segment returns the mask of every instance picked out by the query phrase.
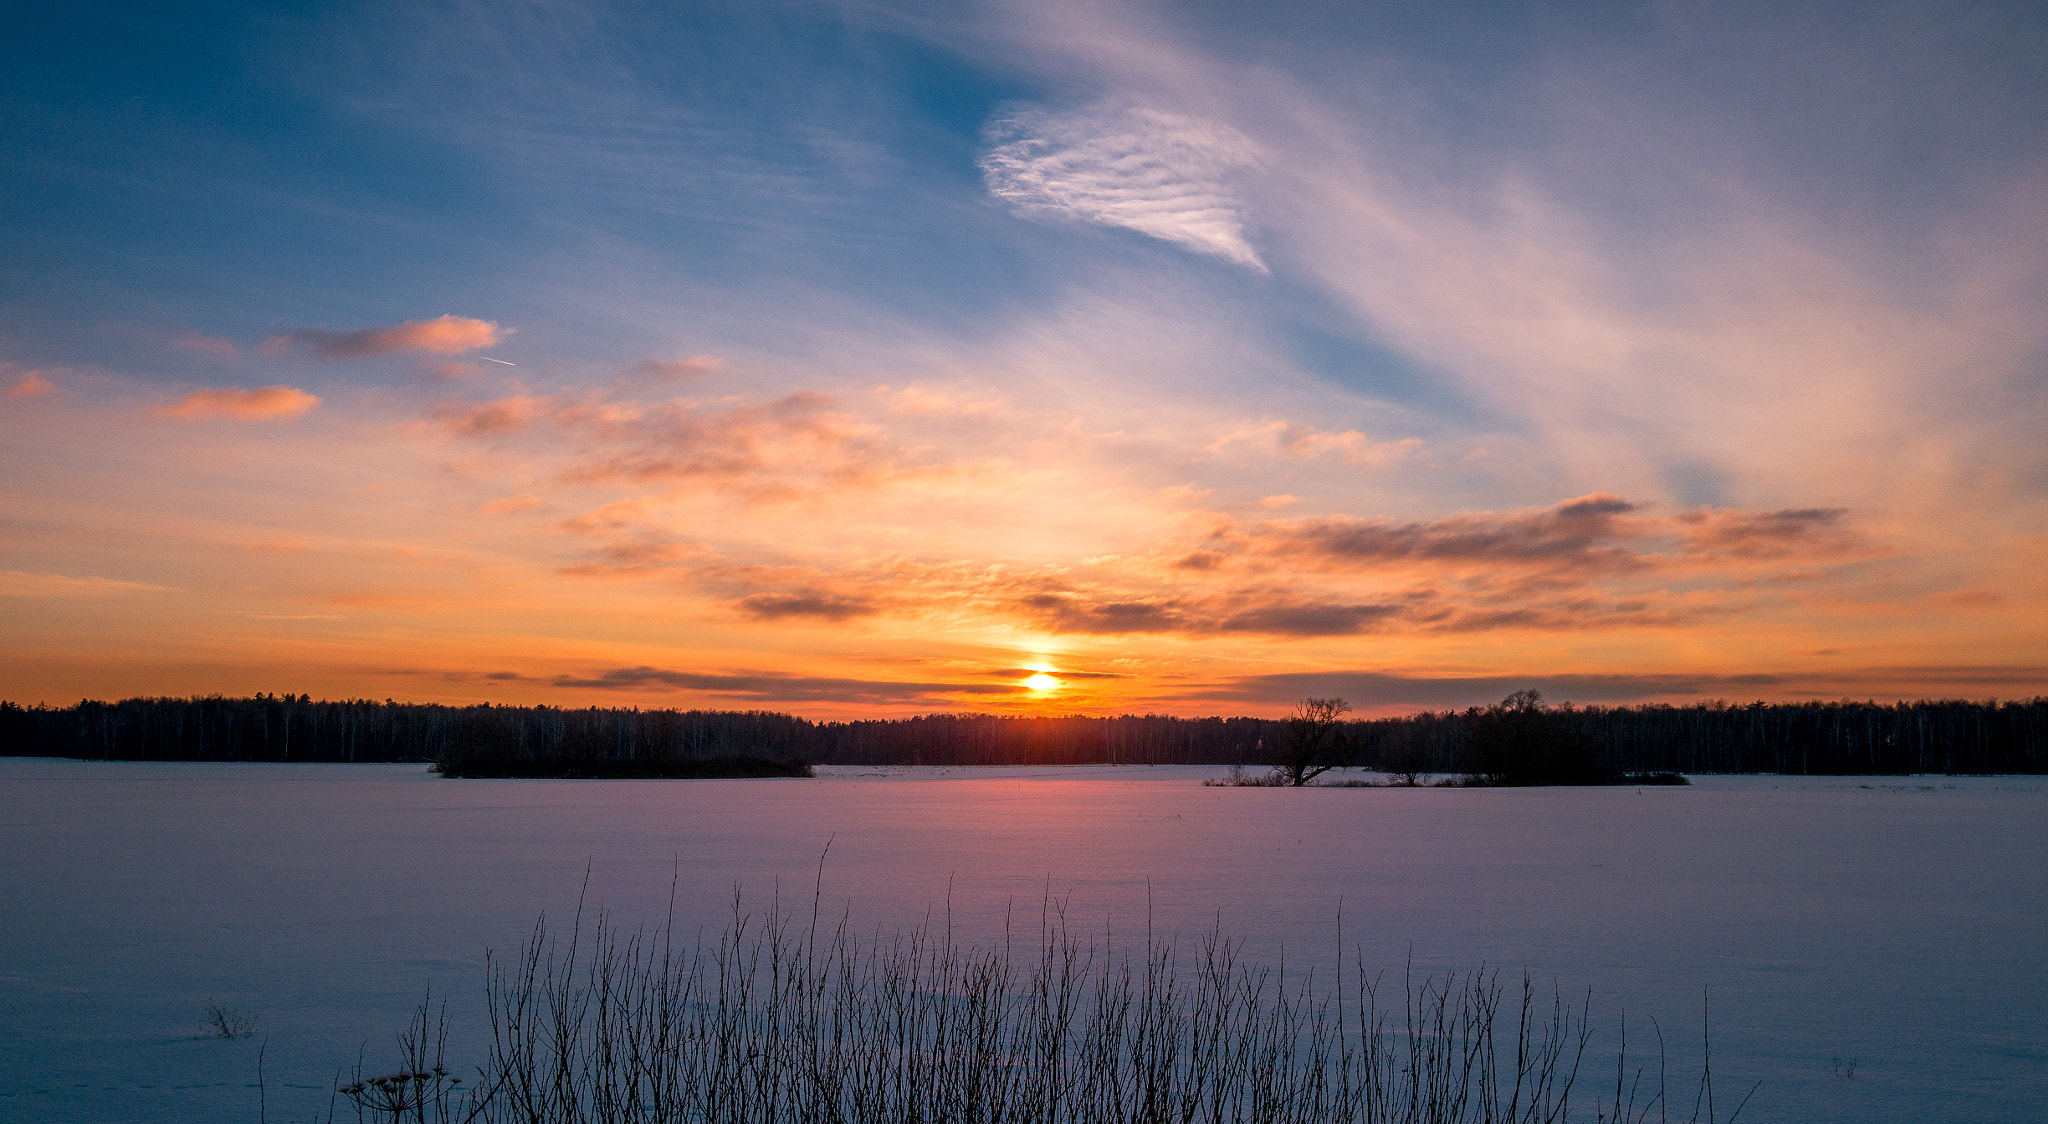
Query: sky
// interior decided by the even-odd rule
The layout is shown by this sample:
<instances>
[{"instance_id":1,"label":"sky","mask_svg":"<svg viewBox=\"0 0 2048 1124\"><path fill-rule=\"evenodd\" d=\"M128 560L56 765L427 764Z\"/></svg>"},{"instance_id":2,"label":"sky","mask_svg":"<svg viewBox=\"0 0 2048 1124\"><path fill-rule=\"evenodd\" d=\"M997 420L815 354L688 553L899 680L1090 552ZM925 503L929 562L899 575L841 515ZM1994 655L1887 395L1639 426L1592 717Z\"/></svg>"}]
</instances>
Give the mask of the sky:
<instances>
[{"instance_id":1,"label":"sky","mask_svg":"<svg viewBox=\"0 0 2048 1124\"><path fill-rule=\"evenodd\" d=\"M41 4L10 14L0 47L0 696L20 702L257 691L428 701L774 709L827 719L948 711L1273 715L1306 695L1342 695L1363 715L1485 703L1525 686L1573 702L2037 696L2048 675L2048 14L2037 4L843 3Z\"/></svg>"}]
</instances>

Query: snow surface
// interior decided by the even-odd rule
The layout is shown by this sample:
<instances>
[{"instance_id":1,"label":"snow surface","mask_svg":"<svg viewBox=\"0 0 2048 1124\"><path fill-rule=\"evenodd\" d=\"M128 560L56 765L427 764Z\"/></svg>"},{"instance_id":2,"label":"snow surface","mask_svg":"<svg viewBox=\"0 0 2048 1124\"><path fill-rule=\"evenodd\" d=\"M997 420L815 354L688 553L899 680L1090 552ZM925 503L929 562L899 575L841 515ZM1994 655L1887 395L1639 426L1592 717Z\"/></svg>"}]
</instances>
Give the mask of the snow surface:
<instances>
[{"instance_id":1,"label":"snow surface","mask_svg":"<svg viewBox=\"0 0 2048 1124\"><path fill-rule=\"evenodd\" d=\"M717 931L739 886L754 909L774 895L808 913L824 848L823 909L868 931L894 929L948 908L963 940L999 940L1006 917L1031 941L1046 894L1065 897L1076 922L1121 937L1210 932L1250 938L1253 955L1328 972L1342 938L1396 980L1411 956L1418 973L1485 965L1592 996L1599 1044L1609 1042L1624 1007L1636 1052L1662 1023L1681 1109L1689 1111L1705 995L1721 1109L1761 1080L1744 1121L2004 1121L2048 1118L2048 784L2041 778L1697 778L1693 787L1534 790L1204 788L1220 769L1177 767L823 769L816 780L646 781L440 780L418 766L104 763L13 759L0 772L0 1121L257 1121L256 1052L264 1047L269 1120L299 1122L325 1111L336 1072L361 1056L372 1071L392 1061L392 1036L428 987L451 1000L454 1062L480 1061L483 953L520 947L539 912L565 922L589 873L588 903L631 925L662 918L674 883L683 928ZM198 1036L210 1000L254 1017L257 1037L233 1041Z\"/></svg>"}]
</instances>

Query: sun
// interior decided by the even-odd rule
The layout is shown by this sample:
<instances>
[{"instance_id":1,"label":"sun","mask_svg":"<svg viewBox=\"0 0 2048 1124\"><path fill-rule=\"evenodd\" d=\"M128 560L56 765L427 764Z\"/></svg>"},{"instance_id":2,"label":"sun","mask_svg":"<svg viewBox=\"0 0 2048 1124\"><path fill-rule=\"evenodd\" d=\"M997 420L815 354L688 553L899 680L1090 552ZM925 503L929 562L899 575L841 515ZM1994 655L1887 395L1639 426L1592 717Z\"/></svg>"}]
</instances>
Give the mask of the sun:
<instances>
[{"instance_id":1,"label":"sun","mask_svg":"<svg viewBox=\"0 0 2048 1124\"><path fill-rule=\"evenodd\" d=\"M1024 680L1025 685L1035 691L1047 691L1055 689L1060 685L1060 681L1046 672L1040 671Z\"/></svg>"}]
</instances>

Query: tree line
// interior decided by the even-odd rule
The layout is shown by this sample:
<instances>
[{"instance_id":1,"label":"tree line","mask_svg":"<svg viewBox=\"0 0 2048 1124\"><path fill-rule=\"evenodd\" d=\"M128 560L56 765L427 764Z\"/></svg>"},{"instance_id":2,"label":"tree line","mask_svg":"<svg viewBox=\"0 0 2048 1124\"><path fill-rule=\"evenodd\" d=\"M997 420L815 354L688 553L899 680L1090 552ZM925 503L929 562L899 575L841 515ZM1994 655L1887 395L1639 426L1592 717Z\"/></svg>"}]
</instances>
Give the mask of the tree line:
<instances>
[{"instance_id":1,"label":"tree line","mask_svg":"<svg viewBox=\"0 0 2048 1124\"><path fill-rule=\"evenodd\" d=\"M57 708L0 703L0 755L144 761L438 762L455 775L655 775L685 763L743 759L837 765L1170 764L1285 766L1300 743L1285 719L936 714L905 718L823 723L775 712L437 705L261 694L251 697L138 698ZM1467 775L1502 783L1571 783L1620 772L1835 774L2048 773L2048 698L2014 701L1837 702L1551 707L1528 691L1491 706L1332 723L1316 742L1320 763L1376 768L1402 776Z\"/></svg>"}]
</instances>

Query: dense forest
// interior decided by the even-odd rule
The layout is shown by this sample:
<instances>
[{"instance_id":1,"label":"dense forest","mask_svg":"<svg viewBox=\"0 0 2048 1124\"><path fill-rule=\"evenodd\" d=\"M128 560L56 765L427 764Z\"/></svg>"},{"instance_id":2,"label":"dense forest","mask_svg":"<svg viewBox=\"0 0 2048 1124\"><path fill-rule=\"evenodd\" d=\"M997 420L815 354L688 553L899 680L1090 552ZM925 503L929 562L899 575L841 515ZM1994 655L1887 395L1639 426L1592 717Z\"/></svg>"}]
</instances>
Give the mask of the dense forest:
<instances>
[{"instance_id":1,"label":"dense forest","mask_svg":"<svg viewBox=\"0 0 2048 1124\"><path fill-rule=\"evenodd\" d=\"M288 694L251 697L143 698L51 708L0 703L0 755L170 761L438 762L449 775L760 775L765 762L860 765L1129 764L1278 764L1289 742L1286 721L1250 718L1022 717L964 714L822 723L773 712L432 705L369 701L318 701ZM1470 775L1501 783L1566 782L1623 772L1841 774L2048 773L2048 698L2011 702L1927 701L1547 707L1532 694L1521 693L1496 706L1339 723L1326 751L1340 763L1412 775Z\"/></svg>"}]
</instances>

